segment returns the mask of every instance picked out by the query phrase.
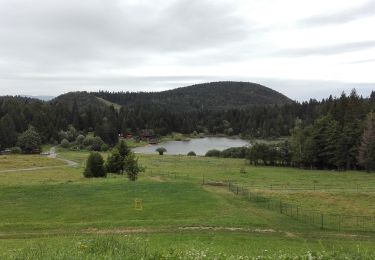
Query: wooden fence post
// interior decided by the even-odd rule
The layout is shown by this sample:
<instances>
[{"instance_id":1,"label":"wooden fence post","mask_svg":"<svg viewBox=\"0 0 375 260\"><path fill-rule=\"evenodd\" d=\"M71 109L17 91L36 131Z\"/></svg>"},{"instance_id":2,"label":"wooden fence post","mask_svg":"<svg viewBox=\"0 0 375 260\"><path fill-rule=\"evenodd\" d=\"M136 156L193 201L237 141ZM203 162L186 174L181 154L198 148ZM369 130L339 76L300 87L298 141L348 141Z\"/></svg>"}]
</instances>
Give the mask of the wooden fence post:
<instances>
[{"instance_id":1,"label":"wooden fence post","mask_svg":"<svg viewBox=\"0 0 375 260\"><path fill-rule=\"evenodd\" d=\"M279 204L280 206L280 213L282 214L283 213L282 208L282 204L281 199Z\"/></svg>"}]
</instances>

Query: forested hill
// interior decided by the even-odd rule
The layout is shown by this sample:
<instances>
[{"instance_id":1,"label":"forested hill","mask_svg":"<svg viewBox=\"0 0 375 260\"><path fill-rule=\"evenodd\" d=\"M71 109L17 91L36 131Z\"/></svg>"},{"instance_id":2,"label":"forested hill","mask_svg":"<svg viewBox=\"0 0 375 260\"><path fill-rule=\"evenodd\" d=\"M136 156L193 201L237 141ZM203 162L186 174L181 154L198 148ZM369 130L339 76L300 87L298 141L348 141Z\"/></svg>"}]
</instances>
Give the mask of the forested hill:
<instances>
[{"instance_id":1,"label":"forested hill","mask_svg":"<svg viewBox=\"0 0 375 260\"><path fill-rule=\"evenodd\" d=\"M92 93L96 96L111 102L129 107L145 104L162 108L173 108L174 111L211 110L226 110L236 108L243 108L258 105L280 105L292 103L292 100L280 93L264 86L258 84L245 82L231 82L214 82L194 85L161 92L102 92Z\"/></svg>"}]
</instances>

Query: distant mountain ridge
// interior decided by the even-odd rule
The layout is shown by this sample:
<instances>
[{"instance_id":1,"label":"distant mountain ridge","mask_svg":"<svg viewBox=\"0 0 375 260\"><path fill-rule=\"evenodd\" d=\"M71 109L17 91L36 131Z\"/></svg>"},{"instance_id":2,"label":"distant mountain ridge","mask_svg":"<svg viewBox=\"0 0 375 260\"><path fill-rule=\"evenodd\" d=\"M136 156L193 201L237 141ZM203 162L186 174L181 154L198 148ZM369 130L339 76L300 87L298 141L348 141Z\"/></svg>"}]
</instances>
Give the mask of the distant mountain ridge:
<instances>
[{"instance_id":1,"label":"distant mountain ridge","mask_svg":"<svg viewBox=\"0 0 375 260\"><path fill-rule=\"evenodd\" d=\"M40 96L36 96L26 95L24 97L36 99L44 101L49 101L55 98L54 96L42 96L44 95Z\"/></svg>"},{"instance_id":2,"label":"distant mountain ridge","mask_svg":"<svg viewBox=\"0 0 375 260\"><path fill-rule=\"evenodd\" d=\"M259 84L244 82L235 82L227 81L225 82L213 82L193 85L160 92L99 92L91 93L92 95L115 104L130 107L138 105L143 105L147 104L154 107L171 108L176 111L187 111L204 109L211 110L224 110L236 108L243 108L262 105L282 105L294 102L284 95L276 91Z\"/></svg>"}]
</instances>

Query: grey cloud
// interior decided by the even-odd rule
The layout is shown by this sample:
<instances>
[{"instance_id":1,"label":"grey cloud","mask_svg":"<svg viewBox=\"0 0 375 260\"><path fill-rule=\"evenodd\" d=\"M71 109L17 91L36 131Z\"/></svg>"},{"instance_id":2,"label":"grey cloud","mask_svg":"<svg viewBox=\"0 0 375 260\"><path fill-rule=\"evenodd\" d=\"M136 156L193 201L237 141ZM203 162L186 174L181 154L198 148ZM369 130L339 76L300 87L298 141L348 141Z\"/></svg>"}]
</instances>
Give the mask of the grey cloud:
<instances>
[{"instance_id":1,"label":"grey cloud","mask_svg":"<svg viewBox=\"0 0 375 260\"><path fill-rule=\"evenodd\" d=\"M365 59L363 60L359 60L347 63L348 64L355 64L366 63L370 63L375 62L375 59Z\"/></svg>"},{"instance_id":2,"label":"grey cloud","mask_svg":"<svg viewBox=\"0 0 375 260\"><path fill-rule=\"evenodd\" d=\"M221 48L229 44L246 39L249 29L245 26L246 22L235 14L235 8L227 3L209 0L138 1L134 2L115 0L111 1L99 0L64 0L51 0L47 1L39 0L26 1L20 0L0 0L0 70L2 75L17 76L22 77L26 74L32 74L68 72L77 74L94 73L99 70L106 69L133 69L138 66L146 65L154 62L150 59L153 55L173 57L182 52L187 54L206 49Z\"/></svg>"},{"instance_id":3,"label":"grey cloud","mask_svg":"<svg viewBox=\"0 0 375 260\"><path fill-rule=\"evenodd\" d=\"M363 50L373 48L375 47L375 41L362 41L360 42L353 42L340 44L323 46L303 48L289 49L280 50L274 53L274 54L279 56L298 57L316 55L332 55Z\"/></svg>"},{"instance_id":4,"label":"grey cloud","mask_svg":"<svg viewBox=\"0 0 375 260\"><path fill-rule=\"evenodd\" d=\"M335 24L340 24L345 23L375 15L375 0L370 0L363 5L358 7L345 10L339 12L329 13L318 15L306 18L297 22L297 25L302 27L317 26L321 26Z\"/></svg>"},{"instance_id":5,"label":"grey cloud","mask_svg":"<svg viewBox=\"0 0 375 260\"><path fill-rule=\"evenodd\" d=\"M241 26L245 22L233 14L234 10L229 5L215 4L210 0L196 1L183 0L174 2L165 8L154 10L150 5L136 5L120 6L120 1L44 1L36 0L28 2L20 1L0 3L0 31L1 39L0 44L2 57L9 54L32 58L43 56L72 59L79 59L102 58L109 55L111 57L136 50L147 52L189 50L197 48L210 48L234 41L243 39L246 28Z\"/></svg>"},{"instance_id":6,"label":"grey cloud","mask_svg":"<svg viewBox=\"0 0 375 260\"><path fill-rule=\"evenodd\" d=\"M358 94L367 97L375 90L375 82L360 83L350 82L333 81L325 80L301 80L291 79L269 78L252 78L253 81L267 86L276 90L284 94L294 100L301 101L307 101L311 98L319 100L326 98L330 95L334 96L339 97L343 91L348 94L355 88Z\"/></svg>"}]
</instances>

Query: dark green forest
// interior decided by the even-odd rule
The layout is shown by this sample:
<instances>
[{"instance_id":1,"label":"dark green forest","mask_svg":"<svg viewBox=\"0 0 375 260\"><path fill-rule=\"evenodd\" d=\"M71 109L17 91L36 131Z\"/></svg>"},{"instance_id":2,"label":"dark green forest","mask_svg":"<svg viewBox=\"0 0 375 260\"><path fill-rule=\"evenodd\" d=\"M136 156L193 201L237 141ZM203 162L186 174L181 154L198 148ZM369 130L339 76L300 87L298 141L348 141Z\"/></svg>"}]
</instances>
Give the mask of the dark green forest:
<instances>
[{"instance_id":1,"label":"dark green forest","mask_svg":"<svg viewBox=\"0 0 375 260\"><path fill-rule=\"evenodd\" d=\"M143 130L148 129L161 136L174 132L189 134L194 133L240 135L245 138L263 138L290 137L283 149L287 149L288 159L281 165L316 168L329 168L343 170L367 167L359 155L372 157L371 146L365 149L360 147L366 139L370 146L374 144L374 130L369 122L370 112L375 110L375 92L365 98L358 95L354 89L349 95L343 94L339 97L329 97L320 101L312 99L305 102L295 102L275 91L257 84L220 82L193 86L169 91L150 93L120 93L100 92L96 93L78 92L65 94L47 102L30 98L5 96L0 98L0 149L15 147L21 134L32 126L39 135L42 143L61 143L63 139L75 139L79 134L85 135L89 132L94 132L95 136L100 137L107 145L112 146L117 143L119 134L129 133L136 135ZM256 162L267 164L274 164L264 157ZM72 129L77 132L77 136L69 137L66 133ZM279 146L275 150L282 150Z\"/></svg>"}]
</instances>

